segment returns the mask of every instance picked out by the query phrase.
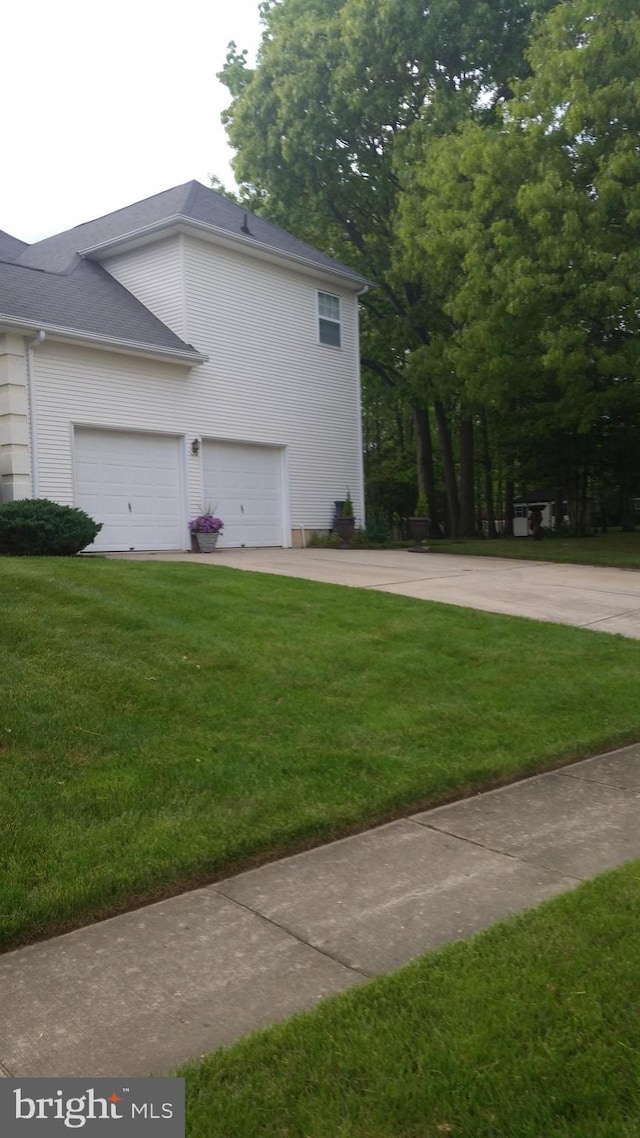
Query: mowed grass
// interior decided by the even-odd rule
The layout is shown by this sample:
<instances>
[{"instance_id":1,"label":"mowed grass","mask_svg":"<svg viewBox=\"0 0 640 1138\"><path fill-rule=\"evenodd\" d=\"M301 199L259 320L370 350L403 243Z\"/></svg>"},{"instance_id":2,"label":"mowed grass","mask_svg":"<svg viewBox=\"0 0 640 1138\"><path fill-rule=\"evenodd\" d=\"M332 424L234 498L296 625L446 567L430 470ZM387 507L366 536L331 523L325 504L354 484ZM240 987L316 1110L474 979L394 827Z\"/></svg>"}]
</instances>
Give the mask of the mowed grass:
<instances>
[{"instance_id":1,"label":"mowed grass","mask_svg":"<svg viewBox=\"0 0 640 1138\"><path fill-rule=\"evenodd\" d=\"M640 569L640 532L623 533L616 531L585 538L543 538L540 542L527 538L508 538L495 540L455 541L433 541L429 543L429 552L512 558L531 560L598 565L631 569Z\"/></svg>"},{"instance_id":2,"label":"mowed grass","mask_svg":"<svg viewBox=\"0 0 640 1138\"><path fill-rule=\"evenodd\" d=\"M640 642L346 588L189 564L72 559L2 559L1 563L3 667L0 725L0 942L4 947L69 927L420 807L640 737Z\"/></svg>"},{"instance_id":3,"label":"mowed grass","mask_svg":"<svg viewBox=\"0 0 640 1138\"><path fill-rule=\"evenodd\" d=\"M316 1010L251 1037L179 1072L187 1077L187 1138L415 1138L634 1138L640 1136L640 995L637 976L640 957L640 863L633 863L584 885L577 890L465 941L424 957L399 972L326 1002Z\"/></svg>"}]
</instances>

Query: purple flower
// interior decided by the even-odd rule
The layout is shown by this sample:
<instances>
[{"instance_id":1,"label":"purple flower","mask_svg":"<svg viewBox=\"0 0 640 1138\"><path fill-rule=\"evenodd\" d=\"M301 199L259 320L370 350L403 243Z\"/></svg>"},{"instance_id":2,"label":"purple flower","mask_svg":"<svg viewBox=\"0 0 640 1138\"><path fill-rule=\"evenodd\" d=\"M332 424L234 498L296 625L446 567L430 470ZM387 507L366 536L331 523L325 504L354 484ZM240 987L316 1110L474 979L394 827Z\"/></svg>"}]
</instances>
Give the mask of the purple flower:
<instances>
[{"instance_id":1,"label":"purple flower","mask_svg":"<svg viewBox=\"0 0 640 1138\"><path fill-rule=\"evenodd\" d=\"M191 533L220 533L224 525L223 521L219 518L210 514L204 514L194 519L189 522L189 528Z\"/></svg>"}]
</instances>

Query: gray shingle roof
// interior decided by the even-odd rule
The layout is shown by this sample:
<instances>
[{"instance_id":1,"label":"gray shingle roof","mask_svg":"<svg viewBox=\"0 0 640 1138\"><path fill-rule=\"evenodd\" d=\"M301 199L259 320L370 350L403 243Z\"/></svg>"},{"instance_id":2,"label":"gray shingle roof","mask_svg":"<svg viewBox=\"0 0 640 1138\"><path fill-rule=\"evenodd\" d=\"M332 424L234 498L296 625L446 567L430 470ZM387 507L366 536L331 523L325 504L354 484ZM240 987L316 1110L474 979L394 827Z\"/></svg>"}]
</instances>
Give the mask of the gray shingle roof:
<instances>
[{"instance_id":1,"label":"gray shingle roof","mask_svg":"<svg viewBox=\"0 0 640 1138\"><path fill-rule=\"evenodd\" d=\"M0 229L0 261L12 261L24 250L28 248L27 243L16 238L4 231Z\"/></svg>"},{"instance_id":2,"label":"gray shingle roof","mask_svg":"<svg viewBox=\"0 0 640 1138\"><path fill-rule=\"evenodd\" d=\"M369 283L359 274L271 223L245 210L222 195L196 181L190 181L62 233L33 244L21 253L17 260L21 264L56 272L66 271L74 262L78 253L117 239L150 226L179 219L210 226L246 241L247 245L257 244L277 253L298 259L362 285ZM250 233L242 231L246 219Z\"/></svg>"},{"instance_id":3,"label":"gray shingle roof","mask_svg":"<svg viewBox=\"0 0 640 1138\"><path fill-rule=\"evenodd\" d=\"M368 283L363 277L269 222L246 211L222 195L193 180L29 246L0 230L0 319L66 330L94 338L123 341L156 350L184 353L200 358L196 350L177 336L95 261L81 254L153 227L189 222L209 227L271 252L300 261L339 276L357 287Z\"/></svg>"},{"instance_id":4,"label":"gray shingle roof","mask_svg":"<svg viewBox=\"0 0 640 1138\"><path fill-rule=\"evenodd\" d=\"M120 340L157 350L192 353L197 361L198 354L191 346L186 344L106 271L97 264L79 259L72 271L66 274L59 274L28 268L16 263L0 263L0 324L4 316L12 321L61 328L99 339Z\"/></svg>"}]
</instances>

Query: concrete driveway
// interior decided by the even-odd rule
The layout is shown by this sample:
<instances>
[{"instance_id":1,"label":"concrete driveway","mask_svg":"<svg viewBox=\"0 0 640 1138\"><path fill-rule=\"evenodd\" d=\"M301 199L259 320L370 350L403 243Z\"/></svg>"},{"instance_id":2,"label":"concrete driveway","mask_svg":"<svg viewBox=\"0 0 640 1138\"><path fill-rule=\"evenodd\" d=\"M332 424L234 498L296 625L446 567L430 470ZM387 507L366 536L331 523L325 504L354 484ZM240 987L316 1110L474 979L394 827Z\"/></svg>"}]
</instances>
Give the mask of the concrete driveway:
<instances>
[{"instance_id":1,"label":"concrete driveway","mask_svg":"<svg viewBox=\"0 0 640 1138\"><path fill-rule=\"evenodd\" d=\"M124 557L191 561L198 564L223 565L242 570L275 574L399 594L410 597L620 634L640 639L640 573L612 568L426 553L416 554L404 551L309 549L243 549L219 550L210 555L182 553L148 554L129 554Z\"/></svg>"}]
</instances>

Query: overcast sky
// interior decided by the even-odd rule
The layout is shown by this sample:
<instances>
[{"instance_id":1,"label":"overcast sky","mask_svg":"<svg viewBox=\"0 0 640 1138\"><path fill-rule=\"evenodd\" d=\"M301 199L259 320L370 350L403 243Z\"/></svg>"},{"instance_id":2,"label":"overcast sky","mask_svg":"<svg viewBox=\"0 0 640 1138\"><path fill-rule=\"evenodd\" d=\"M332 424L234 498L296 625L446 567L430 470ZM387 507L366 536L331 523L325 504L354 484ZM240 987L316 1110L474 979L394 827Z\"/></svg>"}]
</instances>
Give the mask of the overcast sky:
<instances>
[{"instance_id":1,"label":"overcast sky","mask_svg":"<svg viewBox=\"0 0 640 1138\"><path fill-rule=\"evenodd\" d=\"M0 106L2 110L2 158L0 166L0 228L29 243L193 178L208 184L208 174L217 174L226 185L234 185L228 161L232 155L219 117L231 97L215 76L223 65L228 41L234 39L239 48L249 48L251 63L260 38L258 0L179 0L169 5L160 0L113 0L101 6L88 0L5 0L2 18L2 60L0 64Z\"/></svg>"}]
</instances>

